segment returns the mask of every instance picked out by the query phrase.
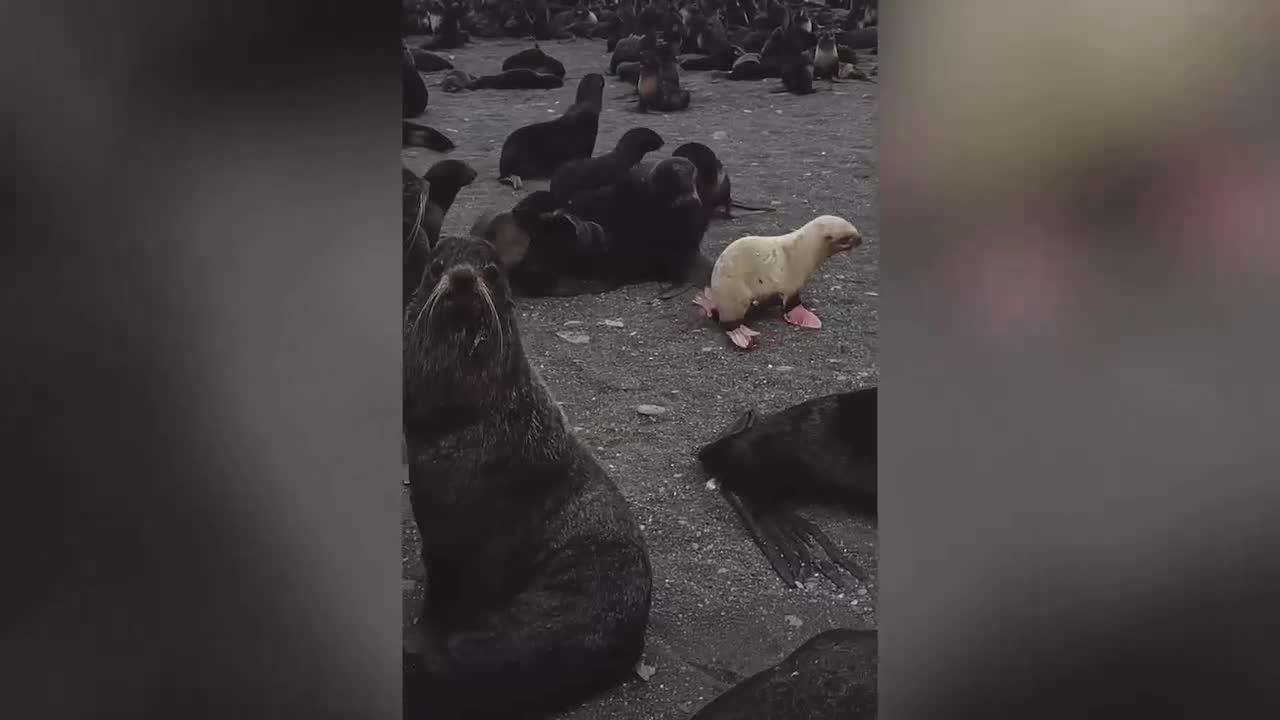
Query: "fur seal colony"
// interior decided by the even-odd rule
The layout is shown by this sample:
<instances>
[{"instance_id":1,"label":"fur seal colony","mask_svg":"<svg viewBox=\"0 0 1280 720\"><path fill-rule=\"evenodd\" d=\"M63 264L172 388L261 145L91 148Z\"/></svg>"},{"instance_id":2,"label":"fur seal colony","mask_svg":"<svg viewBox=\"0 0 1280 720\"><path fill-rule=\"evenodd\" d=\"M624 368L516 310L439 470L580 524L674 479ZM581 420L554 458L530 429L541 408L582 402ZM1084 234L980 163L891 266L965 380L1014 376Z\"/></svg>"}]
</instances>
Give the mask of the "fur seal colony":
<instances>
[{"instance_id":1,"label":"fur seal colony","mask_svg":"<svg viewBox=\"0 0 1280 720\"><path fill-rule=\"evenodd\" d=\"M520 718L553 713L615 689L643 671L652 602L659 619L671 583L670 537L645 539L673 510L646 502L653 479L590 450L614 428L575 428L568 419L582 410L560 367L545 366L542 345L524 346L529 318L559 302L585 308L596 299L538 300L611 292L640 283L657 283L656 301L697 289L693 304L740 349L756 347L758 333L745 325L752 308L780 301L784 320L805 332L821 327L815 307L838 332L847 318L826 304L810 306L800 296L828 259L858 247L863 236L839 207L819 207L797 218L798 203L745 205L733 196L729 175L760 181L713 126L690 133L685 117L714 119L723 101L710 86L720 81L777 80L778 101L805 107L841 81L874 77L878 2L868 0L662 0L405 0L402 22L403 145L455 155L423 162L407 150L402 171L403 450L408 471L407 493L425 572L421 620L404 634L404 714L406 718ZM690 432L683 457L717 481L729 511L712 495L692 501L730 521L728 536L711 541L759 572L768 565L790 592L813 592L825 576L844 598L865 597L872 578L833 530L798 514L810 503L873 512L876 493L876 387L859 390L829 393L765 414L756 402L716 437ZM832 626L828 622L786 657L752 661L754 675L710 672L732 688L703 706L688 704L679 716L707 720L784 716L798 708L812 719L875 717L876 633ZM458 135L465 117L446 112L451 126L428 127L430 87L437 103L495 103L539 107L493 132L488 111L470 139ZM645 301L636 315L687 316L684 338L701 331L689 306ZM625 104L602 93L610 75L628 89ZM789 232L752 214L785 211ZM502 37L508 42L479 55L470 47ZM729 352L721 362L751 364L753 356ZM767 98L768 85L738 87ZM767 341L765 353L793 352ZM580 47L589 44L596 59L584 61ZM461 219L469 237L450 231ZM799 342L823 342L824 331Z\"/></svg>"}]
</instances>

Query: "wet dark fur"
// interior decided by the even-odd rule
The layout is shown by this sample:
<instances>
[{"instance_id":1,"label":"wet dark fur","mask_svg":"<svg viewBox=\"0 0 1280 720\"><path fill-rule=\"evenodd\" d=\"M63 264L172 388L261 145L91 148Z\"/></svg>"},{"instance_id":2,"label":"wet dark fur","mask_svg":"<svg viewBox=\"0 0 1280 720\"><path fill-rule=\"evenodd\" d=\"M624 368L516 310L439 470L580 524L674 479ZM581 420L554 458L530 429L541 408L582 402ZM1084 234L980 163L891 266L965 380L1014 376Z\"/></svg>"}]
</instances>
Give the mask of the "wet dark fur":
<instances>
[{"instance_id":1,"label":"wet dark fur","mask_svg":"<svg viewBox=\"0 0 1280 720\"><path fill-rule=\"evenodd\" d=\"M805 502L828 502L873 511L877 486L877 387L813 398L760 420L749 410L718 438L696 453L706 472L720 480L727 499L735 504L750 534L787 585L814 571L813 562L801 548L784 546L776 542L775 530L804 526L806 531L815 529L788 509L789 504ZM861 575L859 568L848 567L850 574ZM821 560L818 569L829 575Z\"/></svg>"},{"instance_id":2,"label":"wet dark fur","mask_svg":"<svg viewBox=\"0 0 1280 720\"><path fill-rule=\"evenodd\" d=\"M569 430L562 413L525 358L508 289L493 247L479 239L445 238L433 251L421 285L404 316L404 424L409 452L410 502L421 537L427 584L419 651L405 650L404 717L417 719L463 717L511 718L524 711L553 709L583 699L628 677L642 652L650 605L651 573L644 540L626 501L599 464ZM453 289L438 293L429 313L423 309L442 276L454 280Z\"/></svg>"},{"instance_id":3,"label":"wet dark fur","mask_svg":"<svg viewBox=\"0 0 1280 720\"><path fill-rule=\"evenodd\" d=\"M451 159L437 162L420 178L402 167L403 205L403 301L407 305L410 294L416 289L426 265L426 255L438 243L443 220L460 190L474 181L477 175L476 171L464 162Z\"/></svg>"},{"instance_id":4,"label":"wet dark fur","mask_svg":"<svg viewBox=\"0 0 1280 720\"><path fill-rule=\"evenodd\" d=\"M665 141L650 128L630 128L619 140L614 149L597 157L571 160L560 167L552 176L550 190L559 201L566 202L576 193L582 190L596 188L621 182L632 167L641 161L647 153L660 149Z\"/></svg>"},{"instance_id":5,"label":"wet dark fur","mask_svg":"<svg viewBox=\"0 0 1280 720\"><path fill-rule=\"evenodd\" d=\"M779 663L746 679L703 707L691 720L756 720L760 718L803 718L807 720L875 720L878 707L878 633L874 630L834 629L815 635Z\"/></svg>"},{"instance_id":6,"label":"wet dark fur","mask_svg":"<svg viewBox=\"0 0 1280 720\"><path fill-rule=\"evenodd\" d=\"M507 58L502 65L502 70L506 71L521 68L532 70L542 73L554 75L563 79L566 73L564 65L558 60L546 54L536 43L534 47L520 51Z\"/></svg>"},{"instance_id":7,"label":"wet dark fur","mask_svg":"<svg viewBox=\"0 0 1280 720\"><path fill-rule=\"evenodd\" d=\"M563 76L522 68L517 68L504 71L496 75L475 77L471 85L471 89L551 89L563 87Z\"/></svg>"},{"instance_id":8,"label":"wet dark fur","mask_svg":"<svg viewBox=\"0 0 1280 720\"><path fill-rule=\"evenodd\" d=\"M553 120L525 126L513 131L504 142L500 160L499 177L506 178L514 175L524 178L549 177L559 166L572 159L590 157L594 150L602 104L603 76L593 73L583 77L579 84L575 103L560 117Z\"/></svg>"}]
</instances>

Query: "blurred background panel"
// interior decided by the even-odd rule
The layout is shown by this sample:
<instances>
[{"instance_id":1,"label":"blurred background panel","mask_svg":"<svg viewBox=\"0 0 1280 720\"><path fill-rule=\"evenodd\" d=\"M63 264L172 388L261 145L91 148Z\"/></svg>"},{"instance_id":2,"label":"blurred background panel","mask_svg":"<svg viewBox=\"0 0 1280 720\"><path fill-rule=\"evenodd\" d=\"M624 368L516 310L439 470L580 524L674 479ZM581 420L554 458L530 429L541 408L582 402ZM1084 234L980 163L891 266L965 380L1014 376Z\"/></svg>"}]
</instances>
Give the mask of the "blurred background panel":
<instances>
[{"instance_id":1,"label":"blurred background panel","mask_svg":"<svg viewBox=\"0 0 1280 720\"><path fill-rule=\"evenodd\" d=\"M882 628L881 707L885 717L941 717L981 710L986 716L1077 717L1148 708L1170 716L1225 717L1263 694L1265 633L1275 629L1280 407L1280 136L1280 2L962 0L944 3L898 1L883 7L881 164L886 294L883 367Z\"/></svg>"},{"instance_id":2,"label":"blurred background panel","mask_svg":"<svg viewBox=\"0 0 1280 720\"><path fill-rule=\"evenodd\" d=\"M287 717L398 717L399 709L400 316L397 182L397 8L395 3L217 3L134 2L107 8L29 3L4 9L16 182L15 249L4 262L7 430L5 528L18 557L3 592L15 717Z\"/></svg>"}]
</instances>

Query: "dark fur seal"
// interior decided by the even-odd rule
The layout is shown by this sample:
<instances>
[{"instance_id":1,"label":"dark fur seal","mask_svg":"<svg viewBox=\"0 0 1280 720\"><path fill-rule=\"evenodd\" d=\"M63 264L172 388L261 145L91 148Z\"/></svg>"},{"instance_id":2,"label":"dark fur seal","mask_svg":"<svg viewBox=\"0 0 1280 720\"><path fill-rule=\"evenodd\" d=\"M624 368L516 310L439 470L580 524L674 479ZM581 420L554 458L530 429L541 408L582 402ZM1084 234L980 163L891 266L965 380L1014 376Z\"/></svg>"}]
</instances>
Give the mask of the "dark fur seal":
<instances>
[{"instance_id":1,"label":"dark fur seal","mask_svg":"<svg viewBox=\"0 0 1280 720\"><path fill-rule=\"evenodd\" d=\"M522 177L550 177L559 166L574 158L590 158L594 150L602 104L603 77L595 72L583 77L579 84L574 104L559 118L518 128L507 137L502 148L499 170L499 180L509 182L518 190L522 184Z\"/></svg>"},{"instance_id":2,"label":"dark fur seal","mask_svg":"<svg viewBox=\"0 0 1280 720\"><path fill-rule=\"evenodd\" d=\"M829 33L822 33L813 53L813 74L816 79L835 80L841 60L839 51L833 35Z\"/></svg>"},{"instance_id":3,"label":"dark fur seal","mask_svg":"<svg viewBox=\"0 0 1280 720\"><path fill-rule=\"evenodd\" d=\"M651 129L642 127L630 129L623 134L612 151L593 158L571 160L563 165L553 174L550 185L550 191L560 202L567 202L579 191L615 184L622 181L627 173L649 153L659 149L665 144L660 135Z\"/></svg>"},{"instance_id":4,"label":"dark fur seal","mask_svg":"<svg viewBox=\"0 0 1280 720\"><path fill-rule=\"evenodd\" d=\"M453 64L445 58L435 53L423 50L418 49L414 50L410 50L415 68L420 72L430 73L445 70L450 70L454 68Z\"/></svg>"},{"instance_id":5,"label":"dark fur seal","mask_svg":"<svg viewBox=\"0 0 1280 720\"><path fill-rule=\"evenodd\" d=\"M691 100L690 92L680 87L679 66L676 60L675 47L669 43L661 42L653 50L645 54L641 62L639 78L637 82L638 108L643 113L651 109L666 112L682 111L688 108Z\"/></svg>"},{"instance_id":6,"label":"dark fur seal","mask_svg":"<svg viewBox=\"0 0 1280 720\"><path fill-rule=\"evenodd\" d=\"M478 174L467 164L459 160L450 159L437 162L420 178L402 167L404 233L403 238L403 302L407 303L411 292L417 287L426 264L426 255L438 243L445 215L451 207L459 191L473 182Z\"/></svg>"},{"instance_id":7,"label":"dark fur seal","mask_svg":"<svg viewBox=\"0 0 1280 720\"><path fill-rule=\"evenodd\" d=\"M516 68L493 75L474 77L464 72L456 70L449 72L441 82L441 87L447 92L454 93L466 90L497 89L501 90L518 89L552 89L562 87L564 82L561 77L524 68Z\"/></svg>"},{"instance_id":8,"label":"dark fur seal","mask_svg":"<svg viewBox=\"0 0 1280 720\"><path fill-rule=\"evenodd\" d=\"M698 172L697 187L699 196L705 210L709 216L719 214L723 217L732 219L731 208L739 208L754 213L773 212L776 208L747 205L733 200L731 196L731 185L730 178L716 154L707 146L701 143L691 142L680 146L671 154L675 157L684 157L694 164Z\"/></svg>"},{"instance_id":9,"label":"dark fur seal","mask_svg":"<svg viewBox=\"0 0 1280 720\"><path fill-rule=\"evenodd\" d=\"M408 121L402 121L403 147L424 147L440 153L448 153L457 147L454 142L441 132L433 128Z\"/></svg>"},{"instance_id":10,"label":"dark fur seal","mask_svg":"<svg viewBox=\"0 0 1280 720\"><path fill-rule=\"evenodd\" d=\"M407 48L402 47L401 59L402 77L402 118L416 118L425 112L429 99L429 94L425 83L414 66L413 61Z\"/></svg>"},{"instance_id":11,"label":"dark fur seal","mask_svg":"<svg viewBox=\"0 0 1280 720\"><path fill-rule=\"evenodd\" d=\"M710 277L711 263L699 250L709 219L702 207L696 188L697 169L688 159L672 157L655 162L645 161L637 164L620 183L606 187L578 192L569 201L566 212L580 219L597 223L604 229L609 239L609 252L602 256L594 267L595 277L608 278L620 284L658 280L671 284L660 296L667 299Z\"/></svg>"},{"instance_id":12,"label":"dark fur seal","mask_svg":"<svg viewBox=\"0 0 1280 720\"><path fill-rule=\"evenodd\" d=\"M582 443L570 431L565 417L525 357L507 284L493 246L477 238L446 238L432 251L426 273L404 316L404 427L408 445L411 508L422 538L427 584L420 637L410 636L405 653L404 718L511 718L527 711L549 711L608 687L630 675L643 650L651 597L651 571L643 537L624 497Z\"/></svg>"},{"instance_id":13,"label":"dark fur seal","mask_svg":"<svg viewBox=\"0 0 1280 720\"><path fill-rule=\"evenodd\" d=\"M534 47L520 51L507 58L502 64L502 70L505 71L522 68L545 74L551 74L563 79L566 73L564 65L558 60L546 54L536 42Z\"/></svg>"},{"instance_id":14,"label":"dark fur seal","mask_svg":"<svg viewBox=\"0 0 1280 720\"><path fill-rule=\"evenodd\" d=\"M697 712L691 720L756 720L762 718L791 718L809 720L876 720L878 709L878 633L874 630L842 629L828 630L811 638L776 665L759 672L730 689Z\"/></svg>"},{"instance_id":15,"label":"dark fur seal","mask_svg":"<svg viewBox=\"0 0 1280 720\"><path fill-rule=\"evenodd\" d=\"M753 540L786 585L791 588L818 571L842 588L848 588L836 565L863 581L867 577L860 567L846 557L819 528L787 507L796 502L835 502L849 506L874 502L877 488L877 387L813 398L760 420L750 409L717 439L698 450L697 457L708 474L720 480L723 494L738 513ZM829 560L814 558L810 551L815 544L824 550Z\"/></svg>"}]
</instances>

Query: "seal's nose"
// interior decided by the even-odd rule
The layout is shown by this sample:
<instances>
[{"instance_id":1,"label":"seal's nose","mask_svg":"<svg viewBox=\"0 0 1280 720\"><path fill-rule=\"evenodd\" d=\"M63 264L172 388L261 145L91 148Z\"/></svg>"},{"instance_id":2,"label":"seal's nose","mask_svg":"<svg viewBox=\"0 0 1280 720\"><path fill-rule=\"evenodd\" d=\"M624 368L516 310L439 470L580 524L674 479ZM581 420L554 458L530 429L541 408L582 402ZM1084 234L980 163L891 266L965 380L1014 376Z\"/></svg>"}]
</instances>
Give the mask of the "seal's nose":
<instances>
[{"instance_id":1,"label":"seal's nose","mask_svg":"<svg viewBox=\"0 0 1280 720\"><path fill-rule=\"evenodd\" d=\"M449 287L450 291L458 293L468 292L474 289L476 284L476 277L474 271L468 267L463 267L452 270L448 276Z\"/></svg>"}]
</instances>

